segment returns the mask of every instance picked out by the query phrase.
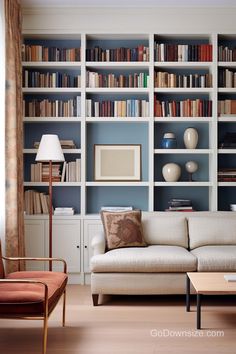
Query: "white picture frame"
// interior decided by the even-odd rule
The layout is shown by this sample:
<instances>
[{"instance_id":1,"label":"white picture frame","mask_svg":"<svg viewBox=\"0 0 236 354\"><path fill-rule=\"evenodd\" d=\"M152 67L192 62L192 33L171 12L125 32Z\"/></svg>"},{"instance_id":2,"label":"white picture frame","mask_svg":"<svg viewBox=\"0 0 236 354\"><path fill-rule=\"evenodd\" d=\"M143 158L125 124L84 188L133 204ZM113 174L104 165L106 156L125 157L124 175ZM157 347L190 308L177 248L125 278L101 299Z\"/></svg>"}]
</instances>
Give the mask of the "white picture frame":
<instances>
[{"instance_id":1,"label":"white picture frame","mask_svg":"<svg viewBox=\"0 0 236 354\"><path fill-rule=\"evenodd\" d=\"M141 144L133 144L129 145L121 144L117 145L113 144L94 144L94 181L141 181Z\"/></svg>"}]
</instances>

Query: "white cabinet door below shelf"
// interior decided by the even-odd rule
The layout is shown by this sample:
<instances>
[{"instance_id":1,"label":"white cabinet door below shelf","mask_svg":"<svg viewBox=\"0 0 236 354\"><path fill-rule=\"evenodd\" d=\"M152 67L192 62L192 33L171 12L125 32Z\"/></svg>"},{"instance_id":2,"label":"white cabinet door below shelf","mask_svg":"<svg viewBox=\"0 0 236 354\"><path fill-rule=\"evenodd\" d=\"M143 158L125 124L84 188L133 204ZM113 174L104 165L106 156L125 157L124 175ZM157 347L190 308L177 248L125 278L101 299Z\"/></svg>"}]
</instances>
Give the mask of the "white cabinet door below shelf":
<instances>
[{"instance_id":1,"label":"white cabinet door below shelf","mask_svg":"<svg viewBox=\"0 0 236 354\"><path fill-rule=\"evenodd\" d=\"M44 220L25 220L25 225L24 223L25 231L25 243L26 257L44 257L48 255L45 252L45 224ZM29 270L45 270L47 265L42 262L33 261L29 261L27 262L26 263L26 269Z\"/></svg>"},{"instance_id":2,"label":"white cabinet door below shelf","mask_svg":"<svg viewBox=\"0 0 236 354\"><path fill-rule=\"evenodd\" d=\"M52 245L52 256L58 258L63 258L67 263L67 269L68 273L79 273L81 268L80 245L80 220L53 220ZM60 262L53 263L53 271L61 271L62 269ZM47 227L46 226L47 241L48 239L48 220L46 223ZM48 250L48 240L46 246Z\"/></svg>"},{"instance_id":3,"label":"white cabinet door below shelf","mask_svg":"<svg viewBox=\"0 0 236 354\"><path fill-rule=\"evenodd\" d=\"M91 242L93 237L99 232L103 231L103 227L100 219L95 219L97 220L84 220L84 238L83 242L84 250L84 270L83 268L84 273L90 273L90 258L92 257L92 253Z\"/></svg>"}]
</instances>

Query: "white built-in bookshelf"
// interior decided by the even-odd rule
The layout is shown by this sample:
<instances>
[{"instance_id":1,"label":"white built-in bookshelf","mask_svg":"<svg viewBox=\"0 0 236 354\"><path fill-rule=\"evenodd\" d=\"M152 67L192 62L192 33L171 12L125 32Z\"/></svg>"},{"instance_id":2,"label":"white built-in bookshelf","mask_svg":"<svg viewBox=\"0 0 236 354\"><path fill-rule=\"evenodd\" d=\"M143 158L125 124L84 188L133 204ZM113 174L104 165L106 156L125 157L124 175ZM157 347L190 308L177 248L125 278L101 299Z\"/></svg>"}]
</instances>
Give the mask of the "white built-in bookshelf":
<instances>
[{"instance_id":1,"label":"white built-in bookshelf","mask_svg":"<svg viewBox=\"0 0 236 354\"><path fill-rule=\"evenodd\" d=\"M81 87L23 87L24 100L69 100L81 96L81 113L79 117L44 117L24 116L25 136L24 156L25 160L25 189L37 189L47 192L47 182L31 182L29 176L30 164L34 162L37 150L33 147L32 142L39 139L43 133L57 133L61 139L74 139L77 148L69 150L64 149L65 159L71 161L76 158L81 158L81 182L54 182L54 206L70 206L75 207L77 217L85 218L98 213L103 205L131 205L144 211L164 211L168 206L168 200L175 197L191 199L196 210L229 210L230 203L235 203L236 199L235 187L236 180L218 182L217 172L221 169L236 169L236 147L222 148L219 145L227 132L236 132L236 116L232 114L218 115L218 100L236 100L236 87L218 87L219 70L236 71L236 62L218 61L218 46L236 47L236 35L199 34L177 35L152 33L148 34L78 34L68 35L56 34L26 33L24 37L25 44L34 45L60 46L69 48L80 47L80 61L22 61L23 71L46 73L58 72L70 75L80 75ZM142 144L142 180L138 182L94 182L94 161L93 148L94 144ZM148 101L149 113L140 117L87 116L86 107L86 99L97 101L143 100ZM213 106L207 110L210 114L198 116L157 116L154 107L156 101L164 102L196 100L211 101ZM145 57L145 61L88 61L86 55L86 51L98 47L105 49L126 48L141 48L140 46L148 47L149 57ZM86 82L86 71L100 75L106 81L109 75L131 77L137 74L148 75L148 87L87 87ZM198 75L211 77L211 87L172 87L155 87L155 76L160 72L166 72L174 81L178 75L191 76ZM174 45L187 46L183 55L191 55L191 61L157 61L155 52L156 44L170 46L166 49L169 59L180 54ZM164 164L174 162L181 166L182 172L180 180L176 182L165 182L161 172ZM197 148L188 150L184 147L183 140L184 130L189 127L194 127L198 130L199 140ZM161 140L165 132L174 132L177 140L177 149L161 149ZM200 165L193 182L189 182L184 166L188 160L195 160ZM57 193L61 194L57 200Z\"/></svg>"}]
</instances>

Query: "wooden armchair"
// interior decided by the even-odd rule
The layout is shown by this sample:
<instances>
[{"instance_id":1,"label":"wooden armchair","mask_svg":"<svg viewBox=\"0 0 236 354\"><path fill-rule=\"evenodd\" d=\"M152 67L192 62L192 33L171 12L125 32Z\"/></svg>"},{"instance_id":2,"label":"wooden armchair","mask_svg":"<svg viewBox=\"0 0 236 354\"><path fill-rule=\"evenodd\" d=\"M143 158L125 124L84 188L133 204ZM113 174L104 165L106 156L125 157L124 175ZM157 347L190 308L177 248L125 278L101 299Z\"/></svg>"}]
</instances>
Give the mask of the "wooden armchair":
<instances>
[{"instance_id":1,"label":"wooden armchair","mask_svg":"<svg viewBox=\"0 0 236 354\"><path fill-rule=\"evenodd\" d=\"M42 354L46 354L47 340L48 318L57 304L63 294L63 308L62 323L64 327L65 325L66 286L68 278L67 275L67 267L66 263L63 259L53 258L25 258L19 257L15 258L3 257L1 253L1 243L0 246L0 318L34 320L43 320L43 343ZM63 263L64 271L62 272L44 271L22 271L5 274L3 260L8 261L18 261L22 260L27 261L44 261L53 262L57 261Z\"/></svg>"}]
</instances>

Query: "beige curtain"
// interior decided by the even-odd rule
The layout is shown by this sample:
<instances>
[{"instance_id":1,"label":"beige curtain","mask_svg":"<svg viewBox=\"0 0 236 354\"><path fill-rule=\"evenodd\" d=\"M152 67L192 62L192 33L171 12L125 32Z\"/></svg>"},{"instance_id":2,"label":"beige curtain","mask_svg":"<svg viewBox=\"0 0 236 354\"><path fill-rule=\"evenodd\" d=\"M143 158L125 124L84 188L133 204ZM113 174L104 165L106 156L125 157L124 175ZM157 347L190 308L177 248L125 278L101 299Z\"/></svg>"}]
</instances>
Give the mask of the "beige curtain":
<instances>
[{"instance_id":1,"label":"beige curtain","mask_svg":"<svg viewBox=\"0 0 236 354\"><path fill-rule=\"evenodd\" d=\"M22 110L22 93L21 88L22 84L21 63L21 9L18 0L5 0L5 21L6 43L6 112L5 116L6 162L6 256L24 256L24 231L23 198L24 194L23 187L23 133ZM8 271L22 270L25 264L16 262L10 262L8 266Z\"/></svg>"}]
</instances>

